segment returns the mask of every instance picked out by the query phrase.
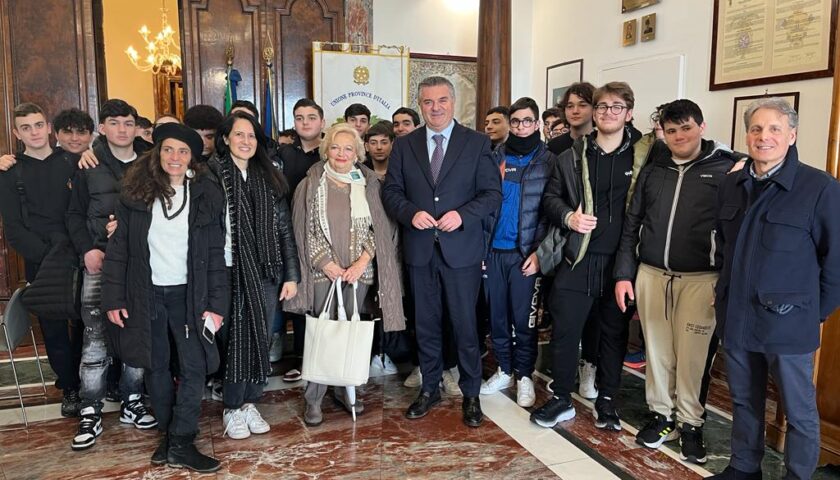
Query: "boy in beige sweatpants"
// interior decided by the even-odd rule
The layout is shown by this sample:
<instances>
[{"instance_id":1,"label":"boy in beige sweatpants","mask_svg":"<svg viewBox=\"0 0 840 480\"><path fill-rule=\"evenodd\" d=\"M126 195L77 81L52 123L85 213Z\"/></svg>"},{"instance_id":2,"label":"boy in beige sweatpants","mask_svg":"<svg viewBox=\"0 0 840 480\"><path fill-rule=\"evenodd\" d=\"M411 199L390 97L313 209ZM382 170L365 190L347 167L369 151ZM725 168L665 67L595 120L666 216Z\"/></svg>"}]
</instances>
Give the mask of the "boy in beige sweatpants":
<instances>
[{"instance_id":1,"label":"boy in beige sweatpants","mask_svg":"<svg viewBox=\"0 0 840 480\"><path fill-rule=\"evenodd\" d=\"M703 438L705 391L704 377L717 346L713 302L720 261L715 242L717 203L717 187L736 163L737 155L715 142L702 139L705 124L699 107L693 102L682 99L663 105L658 113L666 142L653 145L647 164L639 175L633 195L627 209L614 272L616 303L624 311L629 300L636 300L646 345L646 399L651 412L650 419L636 436L637 443L656 449L666 441L680 437L681 459L696 463L706 463L706 451Z\"/></svg>"},{"instance_id":2,"label":"boy in beige sweatpants","mask_svg":"<svg viewBox=\"0 0 840 480\"><path fill-rule=\"evenodd\" d=\"M677 423L702 427L705 408L700 399L701 385L706 366L710 342L715 331L714 287L718 277L718 272L700 272L684 273L670 272L641 263L638 270L635 284L638 311L646 343L646 400L651 411L669 418L675 409Z\"/></svg>"}]
</instances>

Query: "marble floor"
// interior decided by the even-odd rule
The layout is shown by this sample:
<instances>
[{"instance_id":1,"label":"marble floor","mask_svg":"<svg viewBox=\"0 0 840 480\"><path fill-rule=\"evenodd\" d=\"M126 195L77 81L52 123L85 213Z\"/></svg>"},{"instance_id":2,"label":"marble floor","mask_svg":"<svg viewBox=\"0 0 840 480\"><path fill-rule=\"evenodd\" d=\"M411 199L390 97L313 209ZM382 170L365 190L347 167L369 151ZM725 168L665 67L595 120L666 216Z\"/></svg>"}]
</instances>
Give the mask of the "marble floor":
<instances>
[{"instance_id":1,"label":"marble floor","mask_svg":"<svg viewBox=\"0 0 840 480\"><path fill-rule=\"evenodd\" d=\"M252 478L445 479L522 479L698 479L722 470L727 462L730 420L724 381L713 382L706 436L710 460L702 467L680 461L678 444L672 441L656 451L637 446L633 437L645 418L643 371L625 370L621 399L622 432L607 432L594 428L590 401L575 397L577 417L552 429L543 429L528 422L528 410L516 406L514 390L480 398L487 421L478 429L469 429L461 423L460 397L448 397L425 418L411 421L402 416L417 392L402 386L403 374L373 378L360 395L366 410L355 422L331 401L325 401L325 421L320 427L306 427L303 422L303 382L288 384L273 376L258 409L272 426L270 433L236 441L222 435L221 404L205 399L197 443L200 450L217 456L223 463L216 477L238 479ZM200 476L181 470L151 466L148 460L160 437L156 431L141 431L119 423L116 404L106 403L103 434L92 449L75 453L68 447L78 421L59 417L60 392L48 385L46 399L43 395L26 399L30 427L23 430L16 400L0 400L0 479L81 479L190 478ZM33 357L24 354L19 373L28 393L42 393ZM545 358L546 345L541 345L536 380L538 405L547 398ZM768 450L764 465L765 479L782 478L783 470L780 454ZM8 357L0 356L0 399L13 393ZM840 479L840 470L830 466L819 469L816 479ZM485 359L485 374L493 372L492 358ZM54 377L44 362L48 382ZM285 372L284 361L274 369Z\"/></svg>"}]
</instances>

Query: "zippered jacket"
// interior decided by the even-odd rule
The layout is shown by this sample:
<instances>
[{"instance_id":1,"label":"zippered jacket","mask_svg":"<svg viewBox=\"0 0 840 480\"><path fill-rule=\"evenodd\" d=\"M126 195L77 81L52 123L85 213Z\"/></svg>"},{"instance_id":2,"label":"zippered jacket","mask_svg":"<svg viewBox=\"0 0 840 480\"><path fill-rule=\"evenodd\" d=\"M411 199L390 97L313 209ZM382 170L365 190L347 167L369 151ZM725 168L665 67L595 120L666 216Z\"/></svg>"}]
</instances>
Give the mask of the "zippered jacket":
<instances>
[{"instance_id":1,"label":"zippered jacket","mask_svg":"<svg viewBox=\"0 0 840 480\"><path fill-rule=\"evenodd\" d=\"M715 229L718 187L740 156L720 143L702 139L700 155L695 160L679 166L673 161L671 152L663 142L659 141L653 147L650 162L640 173L635 190L627 210L613 276L618 280L634 280L639 262L669 271L680 272L703 272L720 270L720 262L715 241Z\"/></svg>"},{"instance_id":2,"label":"zippered jacket","mask_svg":"<svg viewBox=\"0 0 840 480\"><path fill-rule=\"evenodd\" d=\"M547 239L551 241L554 249L562 248L565 261L573 268L581 261L586 254L592 233L582 234L571 229L566 223L566 218L580 206L585 214L592 215L594 211L594 200L591 185L589 181L589 170L587 154L588 146L594 137L590 134L576 139L572 147L560 154L543 194L542 207L552 227L559 229L565 241L557 242L551 228L547 234ZM619 149L632 148L634 161L628 196L634 191L638 175L647 161L650 152L649 137L628 126L624 144ZM552 259L557 252L538 252L541 264L550 262L556 264Z\"/></svg>"},{"instance_id":3,"label":"zippered jacket","mask_svg":"<svg viewBox=\"0 0 840 480\"><path fill-rule=\"evenodd\" d=\"M548 151L544 144L540 143L537 148L530 163L526 166L522 167L521 188L519 204L517 249L524 258L535 251L546 235L548 222L542 211L541 202L544 190L557 160L553 153ZM485 222L485 230L488 241L488 255L491 248L495 230L504 205L500 206ZM503 170L507 153L504 145L500 145L493 153L494 162Z\"/></svg>"}]
</instances>

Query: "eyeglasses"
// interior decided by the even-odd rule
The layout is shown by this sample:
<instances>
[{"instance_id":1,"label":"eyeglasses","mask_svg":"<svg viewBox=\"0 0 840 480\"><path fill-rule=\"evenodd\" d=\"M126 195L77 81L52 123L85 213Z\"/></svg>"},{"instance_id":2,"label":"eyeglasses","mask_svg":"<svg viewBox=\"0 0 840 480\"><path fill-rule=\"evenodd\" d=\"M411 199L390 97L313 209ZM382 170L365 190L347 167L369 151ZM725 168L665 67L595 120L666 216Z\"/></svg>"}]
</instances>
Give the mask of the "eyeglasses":
<instances>
[{"instance_id":1,"label":"eyeglasses","mask_svg":"<svg viewBox=\"0 0 840 480\"><path fill-rule=\"evenodd\" d=\"M511 127L518 128L520 125L527 128L531 127L536 121L534 118L527 117L523 119L513 118L509 121Z\"/></svg>"},{"instance_id":2,"label":"eyeglasses","mask_svg":"<svg viewBox=\"0 0 840 480\"><path fill-rule=\"evenodd\" d=\"M551 131L550 133L550 137L552 138L557 137L569 132L569 128L563 128L561 129L556 129Z\"/></svg>"},{"instance_id":3,"label":"eyeglasses","mask_svg":"<svg viewBox=\"0 0 840 480\"><path fill-rule=\"evenodd\" d=\"M599 114L603 114L607 112L608 109L611 114L617 115L629 108L625 105L617 104L612 105L600 104L596 104L594 110Z\"/></svg>"}]
</instances>

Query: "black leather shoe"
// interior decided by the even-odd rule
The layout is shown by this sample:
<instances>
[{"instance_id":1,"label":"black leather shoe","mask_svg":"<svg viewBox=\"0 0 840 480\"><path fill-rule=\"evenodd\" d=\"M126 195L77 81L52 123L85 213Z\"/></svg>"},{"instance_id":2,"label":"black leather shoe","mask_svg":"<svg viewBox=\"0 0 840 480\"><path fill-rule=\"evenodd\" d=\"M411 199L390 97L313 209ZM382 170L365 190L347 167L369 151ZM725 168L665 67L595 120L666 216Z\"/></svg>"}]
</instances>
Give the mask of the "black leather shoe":
<instances>
[{"instance_id":1,"label":"black leather shoe","mask_svg":"<svg viewBox=\"0 0 840 480\"><path fill-rule=\"evenodd\" d=\"M723 472L707 478L717 480L762 480L762 473L761 471L749 473L738 470L731 466L727 466Z\"/></svg>"},{"instance_id":2,"label":"black leather shoe","mask_svg":"<svg viewBox=\"0 0 840 480\"><path fill-rule=\"evenodd\" d=\"M465 397L462 404L463 420L468 427L476 428L480 426L483 420L483 413L481 409L480 402L478 397Z\"/></svg>"},{"instance_id":3,"label":"black leather shoe","mask_svg":"<svg viewBox=\"0 0 840 480\"><path fill-rule=\"evenodd\" d=\"M439 390L435 390L434 392L421 392L415 401L408 408L405 415L407 419L418 419L427 415L431 408L440 403L441 399Z\"/></svg>"},{"instance_id":4,"label":"black leather shoe","mask_svg":"<svg viewBox=\"0 0 840 480\"><path fill-rule=\"evenodd\" d=\"M167 463L169 467L176 468L186 468L201 473L208 473L220 470L220 462L214 458L203 454L197 450L194 444L195 434L185 436L169 435L169 448L167 454Z\"/></svg>"}]
</instances>

